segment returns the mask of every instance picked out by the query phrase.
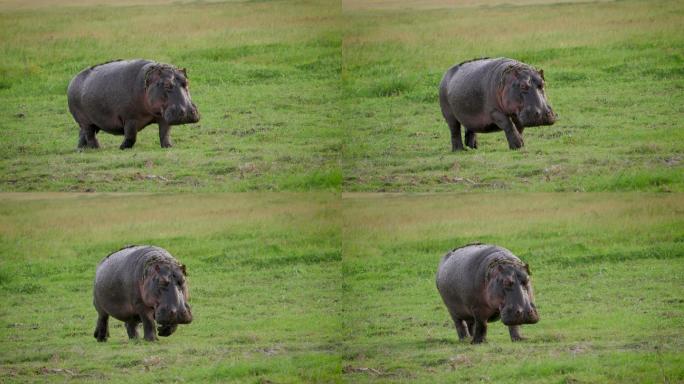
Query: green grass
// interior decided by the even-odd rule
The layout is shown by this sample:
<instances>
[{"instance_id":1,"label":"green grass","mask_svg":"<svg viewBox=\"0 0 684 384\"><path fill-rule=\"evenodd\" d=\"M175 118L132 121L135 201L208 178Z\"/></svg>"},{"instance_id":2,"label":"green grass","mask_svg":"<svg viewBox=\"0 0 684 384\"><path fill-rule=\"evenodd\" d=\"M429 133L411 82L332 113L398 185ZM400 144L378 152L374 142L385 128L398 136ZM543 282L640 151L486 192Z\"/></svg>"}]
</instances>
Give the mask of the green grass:
<instances>
[{"instance_id":1,"label":"green grass","mask_svg":"<svg viewBox=\"0 0 684 384\"><path fill-rule=\"evenodd\" d=\"M335 304L340 298L340 227L336 215L337 200L330 194L293 195L287 193L266 195L247 194L186 196L170 195L3 195L0 199L0 285L4 301L0 314L0 382L52 381L108 382L256 382L267 383L334 382L340 380L340 323ZM156 343L128 341L122 321L110 320L110 341L98 344L92 336L97 316L92 305L92 281L97 263L110 252L130 243L161 245L188 266L191 305L195 317L192 324L180 327L175 334Z\"/></svg>"},{"instance_id":2,"label":"green grass","mask_svg":"<svg viewBox=\"0 0 684 384\"><path fill-rule=\"evenodd\" d=\"M381 382L444 383L452 382L547 383L681 382L684 378L684 202L681 195L536 193L498 194L364 195L349 194L343 201L343 293L344 369L348 383ZM521 327L526 341L512 344L505 326L499 322L490 324L487 343L478 347L459 341L452 322L436 290L434 277L440 258L451 248L476 241L503 245L530 264L537 305L542 319L538 324Z\"/></svg>"},{"instance_id":3,"label":"green grass","mask_svg":"<svg viewBox=\"0 0 684 384\"><path fill-rule=\"evenodd\" d=\"M46 7L43 0L9 1L0 8L0 110L3 144L0 154L0 191L252 191L256 190L435 191L475 190L558 191L682 191L683 187L684 49L684 6L681 1L558 2L529 1L519 6L495 2L465 1L461 7L442 0L419 2L375 1L269 1L175 2L160 0L148 6L132 0L120 5L95 6L76 0ZM202 114L201 123L173 128L174 149L161 150L154 125L142 131L134 151L117 150L122 137L100 134L103 150L76 152L77 126L67 111L65 92L69 80L83 68L115 58L147 57L189 68L192 95ZM480 150L451 154L448 133L437 103L437 86L445 70L459 61L482 56L508 56L546 69L549 99L561 118L555 126L526 129L526 148L509 152L503 133L480 134Z\"/></svg>"},{"instance_id":4,"label":"green grass","mask_svg":"<svg viewBox=\"0 0 684 384\"><path fill-rule=\"evenodd\" d=\"M10 4L0 10L0 126L3 133L3 144L0 153L0 189L6 191L189 191L327 190L340 188L339 74L341 65L341 34L339 30L339 4L324 0L300 2L194 2L190 4L168 1L164 4L115 6L38 6ZM171 133L174 149L160 149L156 124L141 131L133 151L118 150L122 137L99 133L102 150L75 151L79 129L67 109L66 88L71 78L85 68L114 58L147 58L188 68L192 96L202 115L202 120L197 124L174 127Z\"/></svg>"},{"instance_id":5,"label":"green grass","mask_svg":"<svg viewBox=\"0 0 684 384\"><path fill-rule=\"evenodd\" d=\"M455 194L400 195L306 193L196 195L160 194L21 194L0 195L0 287L5 302L0 311L0 382L54 381L109 382L131 381L277 383L321 382L535 382L679 382L684 380L684 220L682 195L660 194ZM188 266L191 303L195 320L157 343L129 342L121 322L112 319L108 343L97 343L92 336L96 318L91 296L95 266L104 255L129 243L160 245ZM512 344L502 323L491 324L486 345L460 343L435 287L434 276L439 259L449 249L476 240L504 245L530 264L541 321L522 330L528 341Z\"/></svg>"},{"instance_id":6,"label":"green grass","mask_svg":"<svg viewBox=\"0 0 684 384\"><path fill-rule=\"evenodd\" d=\"M346 115L354 117L345 120L343 156L344 191L439 191L501 189L520 191L683 191L682 159L684 155L684 132L682 124L684 99L684 4L680 1L638 1L532 4L521 6L472 1L463 2L475 6L459 7L452 1L345 1L344 19L348 25L343 41L342 75ZM438 85L444 72L452 65L474 57L511 57L545 70L548 98L561 119L553 126L526 129L524 150L512 153L502 132L479 135L480 149L451 154L449 132L438 105Z\"/></svg>"}]
</instances>

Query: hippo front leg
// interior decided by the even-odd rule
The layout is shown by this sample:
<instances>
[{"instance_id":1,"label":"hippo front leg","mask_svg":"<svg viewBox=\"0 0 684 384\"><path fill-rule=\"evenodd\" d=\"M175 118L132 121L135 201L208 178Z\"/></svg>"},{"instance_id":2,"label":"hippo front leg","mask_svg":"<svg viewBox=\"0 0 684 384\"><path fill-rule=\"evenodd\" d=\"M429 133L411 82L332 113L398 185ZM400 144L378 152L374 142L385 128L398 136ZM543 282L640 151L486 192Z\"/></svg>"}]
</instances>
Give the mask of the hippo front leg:
<instances>
[{"instance_id":1,"label":"hippo front leg","mask_svg":"<svg viewBox=\"0 0 684 384\"><path fill-rule=\"evenodd\" d=\"M140 316L142 321L144 334L144 339L148 341L156 341L157 339L154 319L153 314L153 310L151 310L146 312Z\"/></svg>"},{"instance_id":2,"label":"hippo front leg","mask_svg":"<svg viewBox=\"0 0 684 384\"><path fill-rule=\"evenodd\" d=\"M520 327L516 325L517 326L509 326L509 332L511 339L513 342L525 340L525 338L520 335Z\"/></svg>"},{"instance_id":3,"label":"hippo front leg","mask_svg":"<svg viewBox=\"0 0 684 384\"><path fill-rule=\"evenodd\" d=\"M495 124L505 132L509 145L509 149L518 149L524 146L524 143L522 137L515 126L510 117L500 112L496 111L491 114L491 116Z\"/></svg>"},{"instance_id":4,"label":"hippo front leg","mask_svg":"<svg viewBox=\"0 0 684 384\"><path fill-rule=\"evenodd\" d=\"M172 147L172 143L170 139L170 132L171 126L165 121L161 121L157 124L159 125L159 130L160 144L162 148L168 148Z\"/></svg>"},{"instance_id":5,"label":"hippo front leg","mask_svg":"<svg viewBox=\"0 0 684 384\"><path fill-rule=\"evenodd\" d=\"M125 323L126 328L129 339L136 339L139 337L137 327L139 323L139 321L135 320L133 321L129 321Z\"/></svg>"},{"instance_id":6,"label":"hippo front leg","mask_svg":"<svg viewBox=\"0 0 684 384\"><path fill-rule=\"evenodd\" d=\"M482 321L478 319L475 319L473 333L473 337L472 344L479 344L485 341L486 339L487 328L487 324L486 320Z\"/></svg>"},{"instance_id":7,"label":"hippo front leg","mask_svg":"<svg viewBox=\"0 0 684 384\"><path fill-rule=\"evenodd\" d=\"M138 125L136 121L130 120L125 122L124 129L124 140L120 146L120 150L131 148L133 147L136 141L138 129Z\"/></svg>"}]
</instances>

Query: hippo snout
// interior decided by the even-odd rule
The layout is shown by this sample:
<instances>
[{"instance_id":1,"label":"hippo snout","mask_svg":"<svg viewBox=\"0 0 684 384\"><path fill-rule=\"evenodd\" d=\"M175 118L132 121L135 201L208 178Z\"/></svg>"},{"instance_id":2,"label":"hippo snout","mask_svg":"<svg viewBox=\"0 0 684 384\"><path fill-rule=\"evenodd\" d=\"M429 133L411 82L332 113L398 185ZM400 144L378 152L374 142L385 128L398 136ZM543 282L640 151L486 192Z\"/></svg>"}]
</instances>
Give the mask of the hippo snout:
<instances>
[{"instance_id":1,"label":"hippo snout","mask_svg":"<svg viewBox=\"0 0 684 384\"><path fill-rule=\"evenodd\" d=\"M557 116L550 106L542 108L536 107L525 108L527 109L523 110L519 117L524 126L535 126L552 125L556 122Z\"/></svg>"},{"instance_id":2,"label":"hippo snout","mask_svg":"<svg viewBox=\"0 0 684 384\"><path fill-rule=\"evenodd\" d=\"M179 310L176 308L159 308L155 315L156 322L160 324L187 324L191 323L193 318L192 313L189 306L187 304L184 310Z\"/></svg>"},{"instance_id":3,"label":"hippo snout","mask_svg":"<svg viewBox=\"0 0 684 384\"><path fill-rule=\"evenodd\" d=\"M164 111L163 116L166 121L170 124L175 125L191 123L195 123L199 122L200 116L197 108L193 103L187 107L175 105L169 107Z\"/></svg>"},{"instance_id":4,"label":"hippo snout","mask_svg":"<svg viewBox=\"0 0 684 384\"><path fill-rule=\"evenodd\" d=\"M196 106L193 102L191 106L189 109L188 113L186 114L188 123L195 123L199 122L200 118L200 115Z\"/></svg>"},{"instance_id":5,"label":"hippo snout","mask_svg":"<svg viewBox=\"0 0 684 384\"><path fill-rule=\"evenodd\" d=\"M538 313L536 309L533 305L528 306L530 307L525 308L522 306L513 306L502 309L504 310L501 313L501 318L502 322L506 325L510 325L533 324L539 322L539 317Z\"/></svg>"},{"instance_id":6,"label":"hippo snout","mask_svg":"<svg viewBox=\"0 0 684 384\"><path fill-rule=\"evenodd\" d=\"M551 107L549 107L542 118L543 125L551 125L555 123L557 119L557 114L553 111Z\"/></svg>"}]
</instances>

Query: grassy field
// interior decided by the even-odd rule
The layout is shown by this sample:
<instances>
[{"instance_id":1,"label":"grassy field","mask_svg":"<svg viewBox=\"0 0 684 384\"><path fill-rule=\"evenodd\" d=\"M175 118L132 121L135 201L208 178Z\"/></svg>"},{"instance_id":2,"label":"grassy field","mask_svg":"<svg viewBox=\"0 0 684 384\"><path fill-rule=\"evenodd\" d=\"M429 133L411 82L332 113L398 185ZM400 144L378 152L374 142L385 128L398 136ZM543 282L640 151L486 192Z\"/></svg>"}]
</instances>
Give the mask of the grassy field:
<instances>
[{"instance_id":1,"label":"grassy field","mask_svg":"<svg viewBox=\"0 0 684 384\"><path fill-rule=\"evenodd\" d=\"M421 196L353 195L344 200L343 243L343 368L348 382L466 383L471 382L513 383L671 383L684 382L684 201L681 195L623 194L522 193L516 194L425 195ZM529 263L541 320L538 324L521 327L527 342L511 343L506 327L499 322L490 324L487 344L479 346L458 342L456 331L435 287L435 274L440 258L450 249L474 241L501 244Z\"/></svg>"},{"instance_id":2,"label":"grassy field","mask_svg":"<svg viewBox=\"0 0 684 384\"><path fill-rule=\"evenodd\" d=\"M342 49L345 110L343 160L344 191L439 191L500 189L520 191L612 191L641 190L656 191L683 190L684 129L682 124L684 97L684 4L680 1L557 2L525 1L523 6L514 6L502 1L442 1L347 0L342 2L346 28ZM545 70L548 98L561 119L552 127L527 128L524 151L509 151L503 132L479 135L480 149L456 154L450 152L449 132L439 110L437 87L445 70L455 64L474 57L511 57Z\"/></svg>"},{"instance_id":3,"label":"grassy field","mask_svg":"<svg viewBox=\"0 0 684 384\"><path fill-rule=\"evenodd\" d=\"M684 75L684 4L679 1L564 2L528 0L515 7L503 1L467 0L284 1L176 2L63 0L59 2L0 0L0 123L4 144L0 150L0 191L244 191L261 190L432 191L478 190L553 191L682 191L684 147ZM76 152L77 126L67 111L65 92L70 78L87 66L112 59L145 57L189 68L193 97L203 116L200 124L173 128L174 149L161 150L154 125L143 130L133 151L118 151L122 137L100 134L103 150ZM480 134L480 149L454 154L449 151L449 135L437 103L437 86L444 71L457 62L480 56L516 58L546 70L549 100L561 117L555 126L527 129L525 150L509 152L503 133Z\"/></svg>"},{"instance_id":4,"label":"grassy field","mask_svg":"<svg viewBox=\"0 0 684 384\"><path fill-rule=\"evenodd\" d=\"M280 193L184 196L180 205L177 195L7 194L0 197L0 287L6 300L0 312L0 382L52 381L223 382L266 383L335 382L521 382L681 382L684 378L684 201L679 194L522 194L420 195L412 196L309 194ZM157 343L129 342L120 321L111 321L111 339L103 345L92 338L96 315L91 303L91 286L97 262L108 253L128 243L156 244L169 250L188 266L191 298L195 321ZM512 344L502 324L491 324L488 344L476 347L459 342L433 283L439 258L451 248L476 240L504 245L531 265L541 323L523 327L526 342Z\"/></svg>"},{"instance_id":5,"label":"grassy field","mask_svg":"<svg viewBox=\"0 0 684 384\"><path fill-rule=\"evenodd\" d=\"M134 195L114 196L85 194L45 195L0 195L0 287L5 301L0 312L0 382L76 381L81 382L248 382L271 383L330 382L340 380L340 322L335 304L340 301L340 228L336 212L339 203L330 194L298 196L285 193L274 195L255 194L184 196L180 205L178 195ZM92 281L97 263L108 253L130 243L161 245L188 266L191 305L195 319L191 325L181 326L175 334L156 343L129 342L122 322L110 320L110 340L99 344L92 336L97 316L92 305Z\"/></svg>"},{"instance_id":6,"label":"grassy field","mask_svg":"<svg viewBox=\"0 0 684 384\"><path fill-rule=\"evenodd\" d=\"M338 189L342 179L339 164L341 141L339 126L339 77L341 62L340 4L333 1L251 2L192 2L158 1L146 6L128 0L118 7L116 1L65 1L61 3L34 0L26 2L0 1L0 127L3 136L0 154L0 191L225 191ZM123 137L99 133L102 150L76 152L78 128L67 109L66 88L71 78L82 69L113 58L147 58L188 68L192 96L202 115L201 123L172 128L171 136L176 146L169 150L160 149L156 124L142 131L133 150L124 152L117 149Z\"/></svg>"}]
</instances>

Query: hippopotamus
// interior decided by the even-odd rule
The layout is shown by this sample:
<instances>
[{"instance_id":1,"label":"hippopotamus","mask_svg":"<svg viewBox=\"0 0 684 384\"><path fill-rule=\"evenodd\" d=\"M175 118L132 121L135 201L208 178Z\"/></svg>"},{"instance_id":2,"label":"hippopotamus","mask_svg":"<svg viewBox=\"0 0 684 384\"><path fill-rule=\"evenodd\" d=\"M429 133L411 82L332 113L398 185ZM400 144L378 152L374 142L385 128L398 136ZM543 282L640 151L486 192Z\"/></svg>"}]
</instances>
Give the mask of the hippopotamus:
<instances>
[{"instance_id":1,"label":"hippopotamus","mask_svg":"<svg viewBox=\"0 0 684 384\"><path fill-rule=\"evenodd\" d=\"M452 151L464 150L460 129L462 124L465 129L465 141L467 146L474 149L478 147L476 133L485 133L503 130L506 135L510 149L520 149L524 144L522 136L525 127L551 125L556 121L556 115L547 100L544 90L545 82L543 70L538 70L524 63L506 58L483 58L463 62L450 68L445 74L440 84L439 94L441 110L451 132Z\"/></svg>"},{"instance_id":2,"label":"hippopotamus","mask_svg":"<svg viewBox=\"0 0 684 384\"><path fill-rule=\"evenodd\" d=\"M98 315L94 336L100 342L106 341L109 335L108 328L108 318L111 316L124 322L130 339L138 338L137 325L143 322L144 339L150 341L156 340L155 323L159 324L158 335L166 337L175 332L178 324L190 324L193 318L188 301L188 290L186 278L186 268L167 251L159 247L143 245L134 245L125 247L105 257L98 265L95 278L93 293L94 298L93 303Z\"/></svg>"},{"instance_id":3,"label":"hippopotamus","mask_svg":"<svg viewBox=\"0 0 684 384\"><path fill-rule=\"evenodd\" d=\"M136 141L137 132L153 123L158 123L161 148L167 148L173 146L169 137L170 126L198 122L200 118L196 105L192 103L188 87L188 78L186 68L178 69L171 65L147 60L138 59L128 61L118 60L93 66L82 71L71 80L67 92L69 109L80 128L78 147L100 148L96 135L100 130L117 135L124 135L124 140L119 149L132 148Z\"/></svg>"},{"instance_id":4,"label":"hippopotamus","mask_svg":"<svg viewBox=\"0 0 684 384\"><path fill-rule=\"evenodd\" d=\"M529 267L507 249L494 245L475 243L451 250L441 260L436 277L437 288L454 322L460 341L472 335L472 344L478 344L486 340L487 323L501 319L503 323L509 327L509 332L512 342L524 339L520 336L519 324L533 324L539 322L539 316L535 305Z\"/></svg>"}]
</instances>

